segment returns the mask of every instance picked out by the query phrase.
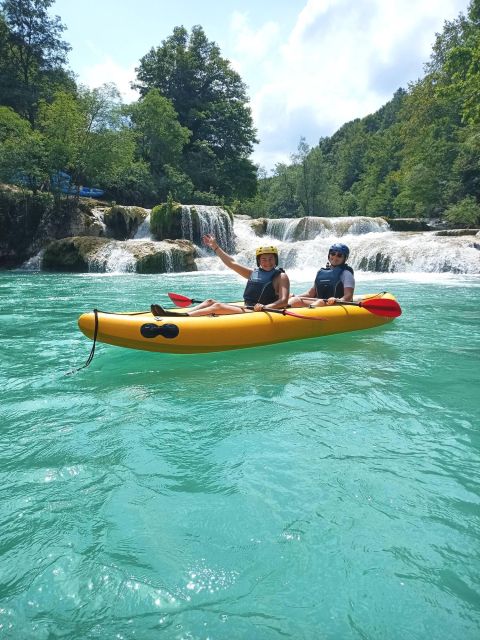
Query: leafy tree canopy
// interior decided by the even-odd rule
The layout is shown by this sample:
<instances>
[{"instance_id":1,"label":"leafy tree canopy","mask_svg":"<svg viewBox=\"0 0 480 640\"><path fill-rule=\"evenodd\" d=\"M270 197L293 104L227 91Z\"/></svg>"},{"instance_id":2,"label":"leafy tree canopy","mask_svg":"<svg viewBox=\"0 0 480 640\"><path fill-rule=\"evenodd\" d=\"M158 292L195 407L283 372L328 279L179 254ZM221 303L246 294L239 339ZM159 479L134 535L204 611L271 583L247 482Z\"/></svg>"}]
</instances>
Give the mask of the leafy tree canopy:
<instances>
[{"instance_id":1,"label":"leafy tree canopy","mask_svg":"<svg viewBox=\"0 0 480 640\"><path fill-rule=\"evenodd\" d=\"M60 88L75 90L75 85L71 77L63 68L70 46L60 37L65 29L58 16L52 17L47 12L55 0L3 0L0 7L0 102L13 108L34 124L39 100L43 98L51 98L54 92Z\"/></svg>"},{"instance_id":2,"label":"leafy tree canopy","mask_svg":"<svg viewBox=\"0 0 480 640\"><path fill-rule=\"evenodd\" d=\"M133 86L138 89L144 98L151 89L158 89L161 95L169 99L178 115L179 123L192 133L184 155L184 166L197 188L203 191L213 190L224 195L234 195L238 188L230 182L229 176L237 166L245 177L238 195L248 195L254 192L256 179L253 165L245 173L245 162L252 151L256 139L250 109L247 104L246 88L237 72L232 69L228 60L221 57L219 47L213 42L209 42L201 26L194 26L190 35L184 27L176 27L171 36L141 59L137 72L137 80ZM204 166L200 172L199 160Z\"/></svg>"}]
</instances>

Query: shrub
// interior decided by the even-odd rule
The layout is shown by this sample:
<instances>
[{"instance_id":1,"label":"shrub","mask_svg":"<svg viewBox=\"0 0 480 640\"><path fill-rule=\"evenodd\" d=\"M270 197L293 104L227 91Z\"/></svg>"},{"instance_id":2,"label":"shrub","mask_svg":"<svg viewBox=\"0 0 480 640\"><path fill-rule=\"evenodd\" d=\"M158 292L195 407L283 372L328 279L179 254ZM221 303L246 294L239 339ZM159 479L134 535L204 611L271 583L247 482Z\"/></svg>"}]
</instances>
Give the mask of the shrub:
<instances>
[{"instance_id":1,"label":"shrub","mask_svg":"<svg viewBox=\"0 0 480 640\"><path fill-rule=\"evenodd\" d=\"M480 207L473 196L467 196L462 200L455 204L449 206L444 213L444 219L452 225L469 226L476 226L480 224Z\"/></svg>"}]
</instances>

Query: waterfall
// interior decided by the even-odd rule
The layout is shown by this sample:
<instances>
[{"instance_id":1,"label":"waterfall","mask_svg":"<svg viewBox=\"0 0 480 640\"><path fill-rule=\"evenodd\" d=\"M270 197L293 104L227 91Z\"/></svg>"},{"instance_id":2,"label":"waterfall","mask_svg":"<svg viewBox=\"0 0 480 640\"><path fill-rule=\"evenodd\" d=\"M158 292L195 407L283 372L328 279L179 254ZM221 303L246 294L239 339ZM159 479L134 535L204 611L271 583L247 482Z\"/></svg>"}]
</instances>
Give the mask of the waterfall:
<instances>
[{"instance_id":1,"label":"waterfall","mask_svg":"<svg viewBox=\"0 0 480 640\"><path fill-rule=\"evenodd\" d=\"M340 241L348 245L350 249L349 263L355 270L381 272L446 272L468 274L480 274L480 255L478 238L474 236L439 236L434 231L422 232L392 232L385 221L380 218L353 217L349 218L311 218L279 220L268 220L266 228L266 235L259 237L252 230L251 221L236 218L234 228L237 253L234 257L240 263L246 265L255 264L255 247L272 244L279 248L280 264L287 269L311 274L326 263L329 247L334 243ZM196 259L199 269L223 269L218 259ZM295 233L301 228L300 239Z\"/></svg>"},{"instance_id":2,"label":"waterfall","mask_svg":"<svg viewBox=\"0 0 480 640\"><path fill-rule=\"evenodd\" d=\"M202 236L207 234L213 235L224 250L230 253L234 250L234 243L233 224L227 212L218 206L194 205L182 205L181 224L182 234L184 238L196 243L200 244Z\"/></svg>"},{"instance_id":3,"label":"waterfall","mask_svg":"<svg viewBox=\"0 0 480 640\"><path fill-rule=\"evenodd\" d=\"M276 245L279 250L281 266L292 272L309 276L326 263L329 247L339 240L350 247L349 264L357 271L393 273L409 272L471 274L480 274L480 232L469 235L446 235L436 231L410 232L391 231L384 218L352 217L327 218L311 217L256 221L246 216L234 216L234 222L220 206L182 205L177 232L196 245L194 256L190 246L181 246L183 240L153 241L150 231L150 213L145 219L132 240L122 241L111 240L95 251L88 260L88 270L96 272L135 272L141 260L150 261L150 266L143 265L142 269L157 269L169 272L176 272L195 267L199 270L221 271L228 270L213 252L202 245L201 237L206 234L214 235L219 243L237 262L246 266L255 265L255 249L262 245ZM42 252L22 265L24 270L38 270L41 266ZM99 210L95 216L102 225L103 221ZM188 261L185 257L185 250L189 254Z\"/></svg>"},{"instance_id":4,"label":"waterfall","mask_svg":"<svg viewBox=\"0 0 480 640\"><path fill-rule=\"evenodd\" d=\"M175 267L174 262L172 249L168 248L163 251L163 254L165 262L165 272L173 272L175 271Z\"/></svg>"},{"instance_id":5,"label":"waterfall","mask_svg":"<svg viewBox=\"0 0 480 640\"><path fill-rule=\"evenodd\" d=\"M146 240L151 239L150 222L150 217L151 211L149 211L147 215L143 221L139 226L137 230L133 239L138 240L136 239Z\"/></svg>"},{"instance_id":6,"label":"waterfall","mask_svg":"<svg viewBox=\"0 0 480 640\"><path fill-rule=\"evenodd\" d=\"M44 250L42 249L35 255L30 258L25 262L21 265L20 270L27 271L37 271L41 270L41 266Z\"/></svg>"},{"instance_id":7,"label":"waterfall","mask_svg":"<svg viewBox=\"0 0 480 640\"><path fill-rule=\"evenodd\" d=\"M136 260L132 253L130 253L124 245L128 243L111 241L89 257L88 262L88 266L89 272L123 273L136 272Z\"/></svg>"},{"instance_id":8,"label":"waterfall","mask_svg":"<svg viewBox=\"0 0 480 640\"><path fill-rule=\"evenodd\" d=\"M191 240L193 243L193 225L190 207L183 205L181 211L181 226L182 234L183 238Z\"/></svg>"},{"instance_id":9,"label":"waterfall","mask_svg":"<svg viewBox=\"0 0 480 640\"><path fill-rule=\"evenodd\" d=\"M373 218L359 216L355 217L339 217L335 218L313 217L274 219L267 220L266 233L276 239L286 241L312 240L318 236L326 237L335 236L339 237L349 234L356 235L368 233L380 233L389 229L388 223L382 218Z\"/></svg>"}]
</instances>

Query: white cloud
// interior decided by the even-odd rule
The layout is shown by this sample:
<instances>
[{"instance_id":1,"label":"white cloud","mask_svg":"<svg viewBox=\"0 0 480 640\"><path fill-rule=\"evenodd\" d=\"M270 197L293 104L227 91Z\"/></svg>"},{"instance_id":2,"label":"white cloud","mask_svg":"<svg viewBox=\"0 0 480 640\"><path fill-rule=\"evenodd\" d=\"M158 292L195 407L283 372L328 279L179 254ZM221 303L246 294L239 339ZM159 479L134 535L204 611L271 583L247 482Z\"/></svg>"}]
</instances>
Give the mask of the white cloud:
<instances>
[{"instance_id":1,"label":"white cloud","mask_svg":"<svg viewBox=\"0 0 480 640\"><path fill-rule=\"evenodd\" d=\"M114 83L117 87L122 97L122 102L129 103L138 100L139 96L138 92L131 89L130 84L136 77L134 66L125 68L116 63L110 56L105 56L101 61L89 67L82 69L79 75L79 82L88 86L93 89L98 87L106 83Z\"/></svg>"},{"instance_id":2,"label":"white cloud","mask_svg":"<svg viewBox=\"0 0 480 640\"><path fill-rule=\"evenodd\" d=\"M240 56L248 61L254 60L256 62L265 57L270 51L278 35L279 29L278 23L271 21L267 22L258 29L253 29L248 23L248 14L242 13L235 11L232 16L230 27L234 38L234 51Z\"/></svg>"},{"instance_id":3,"label":"white cloud","mask_svg":"<svg viewBox=\"0 0 480 640\"><path fill-rule=\"evenodd\" d=\"M242 53L242 62L246 59L244 51L259 51L254 67L245 65L246 80L249 74L259 75L252 97L252 111L261 143L255 153L255 161L272 168L276 157L280 161L285 159L286 144L290 145L288 153L294 152L301 134L314 146L321 136L330 135L345 122L375 111L392 97L394 91L423 75L423 65L428 61L436 32L441 31L445 20L457 18L459 12L466 9L467 0L398 0L394 2L375 0L308 0L304 6L284 43L279 45L276 30L266 25L256 30L251 28L245 15L237 14L232 22L233 35L236 39L236 50Z\"/></svg>"}]
</instances>

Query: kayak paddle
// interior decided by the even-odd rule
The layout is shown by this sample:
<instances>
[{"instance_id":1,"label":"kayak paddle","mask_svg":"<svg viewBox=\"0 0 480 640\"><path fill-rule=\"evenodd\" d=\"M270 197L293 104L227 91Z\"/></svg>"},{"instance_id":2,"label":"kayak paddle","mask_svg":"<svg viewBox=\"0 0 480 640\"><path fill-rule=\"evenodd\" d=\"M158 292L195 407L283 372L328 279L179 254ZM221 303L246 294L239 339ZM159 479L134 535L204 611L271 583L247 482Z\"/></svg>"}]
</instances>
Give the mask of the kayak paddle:
<instances>
[{"instance_id":1,"label":"kayak paddle","mask_svg":"<svg viewBox=\"0 0 480 640\"><path fill-rule=\"evenodd\" d=\"M357 302L348 302L342 301L337 303L340 305L349 305L358 306L367 310L376 315L388 317L399 317L402 313L401 308L397 301L386 298L368 298Z\"/></svg>"},{"instance_id":2,"label":"kayak paddle","mask_svg":"<svg viewBox=\"0 0 480 640\"><path fill-rule=\"evenodd\" d=\"M356 302L339 302L338 305L349 305L361 307L376 315L387 317L399 317L402 312L400 305L394 300L383 298L372 298ZM182 295L171 292L167 294L175 305L181 307L186 307L192 304L197 304L202 302L202 301L189 298ZM287 310L268 309L265 311L309 319L325 320L325 318L316 318L308 316L302 316L291 311Z\"/></svg>"},{"instance_id":3,"label":"kayak paddle","mask_svg":"<svg viewBox=\"0 0 480 640\"><path fill-rule=\"evenodd\" d=\"M170 292L169 291L168 295L175 305L181 307L186 307L193 303L201 303L202 301L189 298L185 296ZM328 320L325 318L313 317L300 315L292 311L285 309L271 309L269 308L262 310L266 313L274 313L306 319L310 320L323 321Z\"/></svg>"},{"instance_id":4,"label":"kayak paddle","mask_svg":"<svg viewBox=\"0 0 480 640\"><path fill-rule=\"evenodd\" d=\"M192 299L182 295L170 292L169 291L168 295L174 304L179 307L186 307L192 304L198 304L204 301Z\"/></svg>"}]
</instances>

